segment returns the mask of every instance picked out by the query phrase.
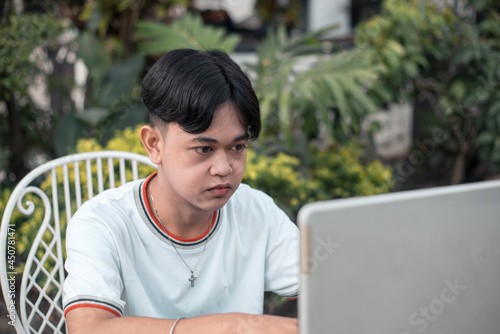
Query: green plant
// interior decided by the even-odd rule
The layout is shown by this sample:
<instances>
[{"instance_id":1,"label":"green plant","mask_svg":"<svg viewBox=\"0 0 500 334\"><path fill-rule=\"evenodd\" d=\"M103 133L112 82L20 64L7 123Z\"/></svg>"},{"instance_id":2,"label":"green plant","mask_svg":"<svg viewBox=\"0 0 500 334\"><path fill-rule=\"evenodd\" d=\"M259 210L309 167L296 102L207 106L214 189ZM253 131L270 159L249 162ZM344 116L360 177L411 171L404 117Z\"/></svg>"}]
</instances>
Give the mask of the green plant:
<instances>
[{"instance_id":1,"label":"green plant","mask_svg":"<svg viewBox=\"0 0 500 334\"><path fill-rule=\"evenodd\" d=\"M28 160L35 150L41 150L50 145L52 125L50 121L52 113L57 113L57 111L40 109L34 103L28 93L28 87L37 78L47 79L47 73L39 66L40 54L43 53L43 48L50 48L57 36L61 33L63 26L49 15L35 14L22 14L3 16L0 22L0 105L5 106L4 111L0 112L0 128L2 135L0 139L0 152L3 158L0 164L0 170L5 171L8 176L7 181L16 181L28 171ZM32 52L38 47L40 52Z\"/></svg>"},{"instance_id":2,"label":"green plant","mask_svg":"<svg viewBox=\"0 0 500 334\"><path fill-rule=\"evenodd\" d=\"M379 66L370 64L364 54L354 50L328 54L322 54L318 38L324 33L336 27L328 27L323 30L294 37L288 37L282 25L276 32L271 32L263 43L257 48L258 60L257 65L248 65L255 77L255 89L261 105L263 126L263 138L271 141L283 134L287 140L288 148L292 149L293 138L305 134L308 139L317 138L320 124L324 125L331 141L346 140L359 132L359 122L366 114L377 110L377 106L365 93L374 83L378 76ZM315 56L315 63L310 69L298 70L297 65L304 55Z\"/></svg>"},{"instance_id":3,"label":"green plant","mask_svg":"<svg viewBox=\"0 0 500 334\"><path fill-rule=\"evenodd\" d=\"M358 46L364 49L374 63L384 64L385 70L380 81L370 93L386 102L404 99L412 100L423 99L427 102L432 116L425 118L427 124L419 124L420 131L418 135L420 141L431 138L431 132L437 127L446 134L443 143L435 143L437 148L431 159L436 166L444 166L446 182L459 183L467 179L467 172L480 169L487 164L492 172L500 168L500 92L497 88L500 81L500 25L499 14L496 10L485 11L485 19L479 24L470 18L457 16L451 7L439 7L432 1L419 1L387 0L384 4L382 12L359 27L357 31ZM482 10L494 5L492 1L468 1L472 5L481 2ZM426 110L415 110L417 116Z\"/></svg>"},{"instance_id":4,"label":"green plant","mask_svg":"<svg viewBox=\"0 0 500 334\"><path fill-rule=\"evenodd\" d=\"M147 112L141 101L139 83L145 64L145 57L137 54L121 59L116 59L107 52L105 41L97 39L91 32L83 32L78 36L77 41L80 56L83 60L89 71L87 82L87 93L85 97L85 107L83 111L77 111L74 107L71 112L59 121L57 129L55 146L58 155L64 155L72 152L79 138L96 138L100 143L104 143L111 138L116 130L125 128L145 121Z\"/></svg>"},{"instance_id":5,"label":"green plant","mask_svg":"<svg viewBox=\"0 0 500 334\"><path fill-rule=\"evenodd\" d=\"M206 49L221 49L228 53L232 52L240 41L240 37L234 34L226 36L224 29L204 25L200 16L191 14L185 14L181 19L168 25L156 22L142 21L138 22L138 30L136 36L139 40L138 49L140 53L151 55L164 53L174 49L183 48Z\"/></svg>"},{"instance_id":6,"label":"green plant","mask_svg":"<svg viewBox=\"0 0 500 334\"><path fill-rule=\"evenodd\" d=\"M74 26L78 28L80 32L89 32L106 45L106 50L115 57L122 58L132 55L136 52L136 47L135 34L137 27L137 22L142 19L147 18L151 20L161 20L168 23L172 19L169 13L172 8L179 5L187 5L189 1L183 0L172 0L160 1L148 0L136 1L96 0L59 0L57 6L61 14L71 20Z\"/></svg>"},{"instance_id":7,"label":"green plant","mask_svg":"<svg viewBox=\"0 0 500 334\"><path fill-rule=\"evenodd\" d=\"M392 173L391 169L383 165L379 160L375 160L363 163L362 158L364 147L354 142L351 142L342 147L333 147L327 150L323 151L316 148L313 149L313 161L310 170L310 176L315 184L315 200L326 200L330 199L372 195L390 192L393 186Z\"/></svg>"},{"instance_id":8,"label":"green plant","mask_svg":"<svg viewBox=\"0 0 500 334\"><path fill-rule=\"evenodd\" d=\"M301 207L308 202L385 193L391 191L393 185L391 169L382 165L378 160L365 163L361 162L362 146L352 142L344 147L333 147L325 151L315 148L311 149L312 160L311 164L304 166L298 158L280 152L275 156L269 156L258 154L253 151L248 151L247 165L243 181L253 187L262 190L274 198L275 201L293 220Z\"/></svg>"}]
</instances>

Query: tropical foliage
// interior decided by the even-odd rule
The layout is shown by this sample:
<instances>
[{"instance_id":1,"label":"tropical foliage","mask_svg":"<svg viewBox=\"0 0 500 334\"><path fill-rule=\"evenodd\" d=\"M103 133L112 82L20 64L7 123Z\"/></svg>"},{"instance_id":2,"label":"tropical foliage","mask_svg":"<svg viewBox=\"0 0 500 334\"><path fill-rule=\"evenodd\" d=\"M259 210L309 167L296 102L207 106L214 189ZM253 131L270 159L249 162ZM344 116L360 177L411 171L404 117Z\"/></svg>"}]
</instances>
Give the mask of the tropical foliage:
<instances>
[{"instance_id":1,"label":"tropical foliage","mask_svg":"<svg viewBox=\"0 0 500 334\"><path fill-rule=\"evenodd\" d=\"M228 53L232 52L236 47L240 40L239 35L226 35L224 28L217 28L204 25L200 16L192 14L185 14L181 19L169 25L155 22L143 21L138 21L138 30L136 35L140 40L138 47L139 52L150 55L153 54L162 54L171 50L181 48L208 49L213 49L215 48L223 50Z\"/></svg>"},{"instance_id":2,"label":"tropical foliage","mask_svg":"<svg viewBox=\"0 0 500 334\"><path fill-rule=\"evenodd\" d=\"M371 64L357 49L333 54L324 54L321 50L321 45L318 40L321 35L337 27L328 27L323 30L294 37L288 37L284 27L280 26L276 32L270 33L264 42L257 49L258 61L256 65L249 65L255 78L255 87L261 106L264 132L263 136L273 140L281 135L288 141L289 150L298 136L305 135L308 139L317 138L321 124L326 128L327 138L333 141L344 141L359 133L359 122L366 114L377 110L377 105L366 95L366 91L372 87L380 72L379 66ZM305 70L300 68L300 62L308 60L306 56L312 57L313 65Z\"/></svg>"},{"instance_id":3,"label":"tropical foliage","mask_svg":"<svg viewBox=\"0 0 500 334\"><path fill-rule=\"evenodd\" d=\"M500 91L497 86L500 81L500 18L498 10L484 11L484 19L477 24L474 17L458 16L450 6L438 7L433 1L407 0L386 0L381 14L367 21L357 29L358 44L371 59L372 63L383 64L385 71L371 93L384 101L394 101L405 99L413 101L424 100L426 105L416 105L417 120L423 120L418 125L418 142L432 138L431 132L439 128L447 139L441 143L435 143L436 149L430 160L429 168L440 168L448 183L462 183L468 174L473 174L487 166L493 171L500 169ZM494 4L490 1L480 1L483 9ZM479 1L469 1L474 4Z\"/></svg>"}]
</instances>

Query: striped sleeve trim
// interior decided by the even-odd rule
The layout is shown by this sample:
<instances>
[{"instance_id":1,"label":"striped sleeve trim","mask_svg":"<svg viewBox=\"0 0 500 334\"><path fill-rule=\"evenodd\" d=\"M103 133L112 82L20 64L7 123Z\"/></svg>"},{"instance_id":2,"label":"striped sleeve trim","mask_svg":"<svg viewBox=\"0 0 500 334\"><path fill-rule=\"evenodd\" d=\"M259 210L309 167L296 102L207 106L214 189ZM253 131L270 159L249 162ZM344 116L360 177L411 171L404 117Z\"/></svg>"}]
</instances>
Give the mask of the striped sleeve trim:
<instances>
[{"instance_id":1,"label":"striped sleeve trim","mask_svg":"<svg viewBox=\"0 0 500 334\"><path fill-rule=\"evenodd\" d=\"M71 310L81 307L92 307L101 309L106 310L114 314L119 317L122 317L123 311L119 306L114 303L110 301L99 300L92 298L85 297L81 297L67 302L64 308L64 317Z\"/></svg>"},{"instance_id":2,"label":"striped sleeve trim","mask_svg":"<svg viewBox=\"0 0 500 334\"><path fill-rule=\"evenodd\" d=\"M283 295L282 297L287 299L288 300L294 300L298 299L298 291L297 293L289 295L285 295L287 296Z\"/></svg>"}]
</instances>

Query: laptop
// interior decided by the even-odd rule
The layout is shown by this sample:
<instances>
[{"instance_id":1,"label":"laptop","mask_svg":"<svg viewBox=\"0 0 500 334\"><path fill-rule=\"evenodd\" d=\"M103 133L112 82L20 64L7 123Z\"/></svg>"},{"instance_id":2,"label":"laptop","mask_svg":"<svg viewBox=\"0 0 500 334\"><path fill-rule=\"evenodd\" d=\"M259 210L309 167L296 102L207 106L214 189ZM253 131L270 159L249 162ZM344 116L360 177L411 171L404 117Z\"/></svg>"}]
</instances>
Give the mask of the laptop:
<instances>
[{"instance_id":1,"label":"laptop","mask_svg":"<svg viewBox=\"0 0 500 334\"><path fill-rule=\"evenodd\" d=\"M301 293L299 301L300 334L411 334L415 333L438 334L500 334L500 181L487 181L468 184L312 203L306 205L299 211L298 222L301 238Z\"/></svg>"}]
</instances>

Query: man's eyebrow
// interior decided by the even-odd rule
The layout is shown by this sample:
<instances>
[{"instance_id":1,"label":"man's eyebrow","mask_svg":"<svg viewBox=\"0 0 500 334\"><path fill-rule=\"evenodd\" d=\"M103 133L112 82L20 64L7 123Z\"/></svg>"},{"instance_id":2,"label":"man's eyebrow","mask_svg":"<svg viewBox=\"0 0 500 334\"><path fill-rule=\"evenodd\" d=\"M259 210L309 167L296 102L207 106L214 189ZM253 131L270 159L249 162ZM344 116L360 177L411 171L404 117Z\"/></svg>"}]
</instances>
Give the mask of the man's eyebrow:
<instances>
[{"instance_id":1,"label":"man's eyebrow","mask_svg":"<svg viewBox=\"0 0 500 334\"><path fill-rule=\"evenodd\" d=\"M218 140L217 140L213 138L201 136L198 136L194 138L193 137L192 141L197 142L203 142L218 143Z\"/></svg>"},{"instance_id":2,"label":"man's eyebrow","mask_svg":"<svg viewBox=\"0 0 500 334\"><path fill-rule=\"evenodd\" d=\"M247 133L244 134L237 137L233 140L235 142L244 140L248 140L249 138L249 134Z\"/></svg>"},{"instance_id":3,"label":"man's eyebrow","mask_svg":"<svg viewBox=\"0 0 500 334\"><path fill-rule=\"evenodd\" d=\"M193 137L192 141L197 142L205 142L214 143L218 143L220 142L216 139L209 137L202 136L198 136L194 138ZM246 132L245 134L243 134L234 138L232 142L236 142L244 140L248 140L249 136Z\"/></svg>"}]
</instances>

